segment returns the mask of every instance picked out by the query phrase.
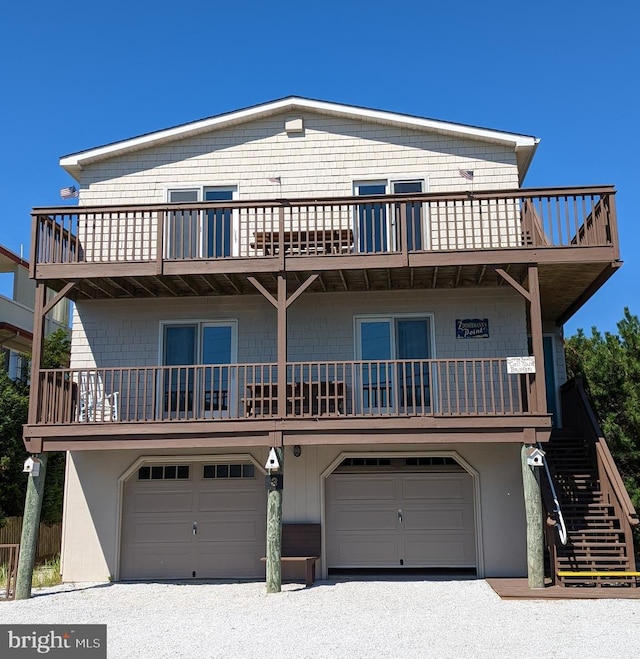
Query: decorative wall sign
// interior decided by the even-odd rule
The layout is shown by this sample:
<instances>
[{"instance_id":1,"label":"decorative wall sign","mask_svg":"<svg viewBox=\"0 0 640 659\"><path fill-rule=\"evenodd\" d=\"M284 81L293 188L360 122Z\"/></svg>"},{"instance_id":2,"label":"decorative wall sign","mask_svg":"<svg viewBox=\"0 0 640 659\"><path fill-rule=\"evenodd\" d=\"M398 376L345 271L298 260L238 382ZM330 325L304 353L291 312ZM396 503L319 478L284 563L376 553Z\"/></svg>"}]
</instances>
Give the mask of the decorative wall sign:
<instances>
[{"instance_id":1,"label":"decorative wall sign","mask_svg":"<svg viewBox=\"0 0 640 659\"><path fill-rule=\"evenodd\" d=\"M535 357L531 356L526 356L522 357L507 357L507 374L521 374L534 373L536 372L535 363Z\"/></svg>"},{"instance_id":2,"label":"decorative wall sign","mask_svg":"<svg viewBox=\"0 0 640 659\"><path fill-rule=\"evenodd\" d=\"M489 332L488 319L476 319L456 319L456 338L460 339L477 338L489 338Z\"/></svg>"}]
</instances>

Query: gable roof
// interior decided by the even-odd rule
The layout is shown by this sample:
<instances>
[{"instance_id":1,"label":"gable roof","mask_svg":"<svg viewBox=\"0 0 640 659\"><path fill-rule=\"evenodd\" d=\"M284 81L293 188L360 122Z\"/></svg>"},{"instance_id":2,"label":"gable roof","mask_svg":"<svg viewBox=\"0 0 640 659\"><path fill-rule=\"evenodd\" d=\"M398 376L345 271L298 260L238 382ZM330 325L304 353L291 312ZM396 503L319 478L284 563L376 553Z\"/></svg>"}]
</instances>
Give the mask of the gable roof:
<instances>
[{"instance_id":1,"label":"gable roof","mask_svg":"<svg viewBox=\"0 0 640 659\"><path fill-rule=\"evenodd\" d=\"M401 127L510 146L516 151L520 180L523 180L535 152L539 139L532 136L402 114L293 96L280 99L134 137L61 157L60 164L76 180L83 166L113 157L219 129L229 127L283 112L308 110L321 114Z\"/></svg>"}]
</instances>

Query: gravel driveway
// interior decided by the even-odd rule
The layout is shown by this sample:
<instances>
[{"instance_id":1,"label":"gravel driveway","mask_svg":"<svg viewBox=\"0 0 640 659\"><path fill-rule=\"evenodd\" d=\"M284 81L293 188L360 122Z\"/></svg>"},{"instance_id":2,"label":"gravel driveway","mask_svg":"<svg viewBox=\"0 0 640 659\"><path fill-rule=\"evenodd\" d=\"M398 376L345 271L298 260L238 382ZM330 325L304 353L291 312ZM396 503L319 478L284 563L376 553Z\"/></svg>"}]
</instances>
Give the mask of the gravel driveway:
<instances>
[{"instance_id":1,"label":"gravel driveway","mask_svg":"<svg viewBox=\"0 0 640 659\"><path fill-rule=\"evenodd\" d=\"M295 584L285 585L282 594L266 596L263 583L121 584L63 586L35 591L29 601L0 603L1 623L107 623L109 658L214 657L244 658L365 657L422 657L467 659L504 657L511 658L542 657L580 658L637 657L640 653L640 600L502 601L484 581L321 581L309 589Z\"/></svg>"}]
</instances>

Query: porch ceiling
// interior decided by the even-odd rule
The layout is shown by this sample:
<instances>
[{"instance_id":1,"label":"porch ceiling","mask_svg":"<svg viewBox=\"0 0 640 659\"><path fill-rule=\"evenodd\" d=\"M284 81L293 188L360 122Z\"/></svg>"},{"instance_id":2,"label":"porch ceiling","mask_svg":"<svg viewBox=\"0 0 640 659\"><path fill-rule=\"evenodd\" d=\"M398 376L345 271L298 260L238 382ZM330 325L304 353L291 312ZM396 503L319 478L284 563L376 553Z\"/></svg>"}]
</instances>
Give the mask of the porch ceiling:
<instances>
[{"instance_id":1,"label":"porch ceiling","mask_svg":"<svg viewBox=\"0 0 640 659\"><path fill-rule=\"evenodd\" d=\"M508 285L503 278L497 275L494 268L502 268L521 284L527 285L526 278L528 264L478 264L357 269L301 270L288 273L288 286L290 295L313 273L319 274L318 279L308 289L312 292L358 292L396 290L441 290L503 287ZM277 272L204 272L200 274L179 274L87 277L78 280L69 296L76 301L91 299L162 298L249 295L259 294L247 277L253 276L272 294L277 295ZM620 263L594 262L538 264L543 320L563 322L583 304L613 273ZM49 287L59 290L71 279L57 279L46 282Z\"/></svg>"}]
</instances>

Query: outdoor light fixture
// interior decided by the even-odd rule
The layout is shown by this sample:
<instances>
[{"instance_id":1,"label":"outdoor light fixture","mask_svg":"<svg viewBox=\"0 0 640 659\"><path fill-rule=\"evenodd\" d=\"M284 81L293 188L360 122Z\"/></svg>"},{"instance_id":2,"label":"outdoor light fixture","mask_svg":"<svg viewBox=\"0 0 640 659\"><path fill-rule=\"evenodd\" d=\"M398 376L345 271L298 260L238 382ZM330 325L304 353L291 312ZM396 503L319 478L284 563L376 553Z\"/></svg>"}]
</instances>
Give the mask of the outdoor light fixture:
<instances>
[{"instance_id":1,"label":"outdoor light fixture","mask_svg":"<svg viewBox=\"0 0 640 659\"><path fill-rule=\"evenodd\" d=\"M299 445L294 445L293 448L293 453L295 457L300 457L301 455L301 446Z\"/></svg>"}]
</instances>

